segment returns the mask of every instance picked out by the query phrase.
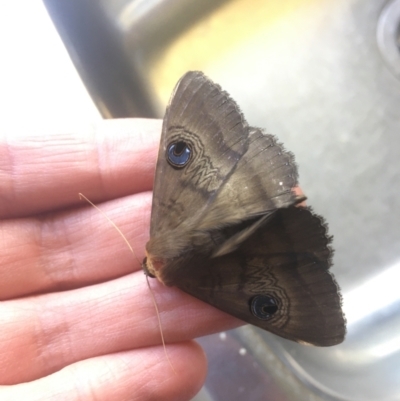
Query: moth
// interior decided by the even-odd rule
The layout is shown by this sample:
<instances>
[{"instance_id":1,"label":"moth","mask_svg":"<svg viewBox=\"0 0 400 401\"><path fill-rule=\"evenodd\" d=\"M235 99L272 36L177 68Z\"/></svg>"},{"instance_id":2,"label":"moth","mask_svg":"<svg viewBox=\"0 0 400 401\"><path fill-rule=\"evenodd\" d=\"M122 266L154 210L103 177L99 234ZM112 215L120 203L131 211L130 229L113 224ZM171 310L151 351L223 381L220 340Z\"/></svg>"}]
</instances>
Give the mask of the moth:
<instances>
[{"instance_id":1,"label":"moth","mask_svg":"<svg viewBox=\"0 0 400 401\"><path fill-rule=\"evenodd\" d=\"M309 208L298 205L306 198L296 195L294 190L297 185L298 174L293 155L285 150L275 137L249 125L234 100L201 72L193 71L186 73L176 85L166 110L163 125L155 177L151 218L150 239L146 245L146 257L143 263L144 272L168 286L174 286L242 320L290 340L321 346L329 346L341 343L345 335L345 320L342 310L339 288L329 269L332 263L331 238L328 234L326 222Z\"/></svg>"}]
</instances>

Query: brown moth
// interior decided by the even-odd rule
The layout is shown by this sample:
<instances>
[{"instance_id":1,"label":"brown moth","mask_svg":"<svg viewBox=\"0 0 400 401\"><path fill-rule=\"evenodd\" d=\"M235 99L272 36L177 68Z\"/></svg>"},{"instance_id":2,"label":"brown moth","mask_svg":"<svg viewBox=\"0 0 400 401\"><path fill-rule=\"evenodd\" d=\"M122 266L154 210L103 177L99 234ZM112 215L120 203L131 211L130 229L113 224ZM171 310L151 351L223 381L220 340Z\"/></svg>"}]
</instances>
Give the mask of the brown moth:
<instances>
[{"instance_id":1,"label":"brown moth","mask_svg":"<svg viewBox=\"0 0 400 401\"><path fill-rule=\"evenodd\" d=\"M237 105L226 92L200 72L188 72L180 80L175 88L165 114L155 176L150 233L143 268L149 276L156 277L167 286L174 286L226 312L254 325L290 340L321 346L335 345L343 341L345 334L345 323L338 286L329 270L332 253L326 223L310 209L296 205L306 198L297 196L293 190L297 185L297 170L292 154L285 151L275 137L248 125Z\"/></svg>"}]
</instances>

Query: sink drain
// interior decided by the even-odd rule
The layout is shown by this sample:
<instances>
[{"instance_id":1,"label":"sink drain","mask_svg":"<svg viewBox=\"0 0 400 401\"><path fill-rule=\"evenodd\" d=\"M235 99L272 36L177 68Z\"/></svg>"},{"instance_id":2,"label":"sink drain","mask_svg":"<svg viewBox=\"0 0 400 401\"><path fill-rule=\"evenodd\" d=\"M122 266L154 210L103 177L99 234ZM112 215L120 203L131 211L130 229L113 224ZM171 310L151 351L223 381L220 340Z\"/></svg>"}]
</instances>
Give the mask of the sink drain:
<instances>
[{"instance_id":1,"label":"sink drain","mask_svg":"<svg viewBox=\"0 0 400 401\"><path fill-rule=\"evenodd\" d=\"M388 3L384 8L379 18L377 30L377 39L379 48L384 59L390 69L399 80L400 78L400 0L395 0Z\"/></svg>"}]
</instances>

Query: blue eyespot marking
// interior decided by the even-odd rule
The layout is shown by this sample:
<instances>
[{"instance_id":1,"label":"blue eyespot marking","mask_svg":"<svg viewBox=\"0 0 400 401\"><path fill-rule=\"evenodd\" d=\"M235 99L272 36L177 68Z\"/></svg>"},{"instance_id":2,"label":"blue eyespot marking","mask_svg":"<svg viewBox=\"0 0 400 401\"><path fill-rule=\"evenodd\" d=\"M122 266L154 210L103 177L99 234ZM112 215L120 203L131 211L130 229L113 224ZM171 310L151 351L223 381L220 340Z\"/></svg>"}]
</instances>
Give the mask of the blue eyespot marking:
<instances>
[{"instance_id":1,"label":"blue eyespot marking","mask_svg":"<svg viewBox=\"0 0 400 401\"><path fill-rule=\"evenodd\" d=\"M271 318L278 310L278 306L276 300L272 297L268 295L258 295L252 298L250 306L252 314L256 317L262 320L267 320Z\"/></svg>"},{"instance_id":2,"label":"blue eyespot marking","mask_svg":"<svg viewBox=\"0 0 400 401\"><path fill-rule=\"evenodd\" d=\"M184 167L189 161L191 155L191 151L190 147L186 143L182 141L177 141L179 142L174 142L169 145L167 151L167 157L168 161L172 166L180 168Z\"/></svg>"}]
</instances>

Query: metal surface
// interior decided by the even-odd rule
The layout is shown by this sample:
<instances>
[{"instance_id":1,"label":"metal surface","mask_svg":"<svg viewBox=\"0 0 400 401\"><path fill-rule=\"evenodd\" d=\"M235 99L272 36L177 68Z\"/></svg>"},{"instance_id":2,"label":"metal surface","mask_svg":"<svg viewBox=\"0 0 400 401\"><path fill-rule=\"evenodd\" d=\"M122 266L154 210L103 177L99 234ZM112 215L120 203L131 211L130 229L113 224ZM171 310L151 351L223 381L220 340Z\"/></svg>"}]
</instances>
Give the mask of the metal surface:
<instances>
[{"instance_id":1,"label":"metal surface","mask_svg":"<svg viewBox=\"0 0 400 401\"><path fill-rule=\"evenodd\" d=\"M382 56L393 73L400 80L400 0L395 0L388 3L383 10L378 23L377 36L378 43Z\"/></svg>"},{"instance_id":2,"label":"metal surface","mask_svg":"<svg viewBox=\"0 0 400 401\"><path fill-rule=\"evenodd\" d=\"M98 0L44 0L56 22L73 59L105 115L116 116L162 115L173 86L183 73L191 69L202 70L231 94L241 107L250 124L260 126L277 135L296 156L299 167L301 184L315 210L325 216L330 225L336 251L333 271L343 290L345 311L348 319L348 336L342 345L325 349L302 346L247 327L227 334L228 342L216 335L201 340L211 358L218 351L218 360L212 359L204 397L214 400L238 399L255 400L400 400L400 225L400 87L399 26L398 1L370 0L287 0L283 2L260 0L204 1L188 0ZM68 15L56 11L66 2L76 15L90 15L92 6L101 17L94 21L96 35L77 36L67 30ZM102 79L89 79L99 61L87 60L85 49L101 56ZM237 396L216 391L222 376ZM110 88L116 78L120 89L111 96L103 87ZM112 33L113 45L104 47L108 31ZM246 361L237 357L244 348ZM254 377L261 388L255 391ZM220 365L219 360L231 361Z\"/></svg>"}]
</instances>

